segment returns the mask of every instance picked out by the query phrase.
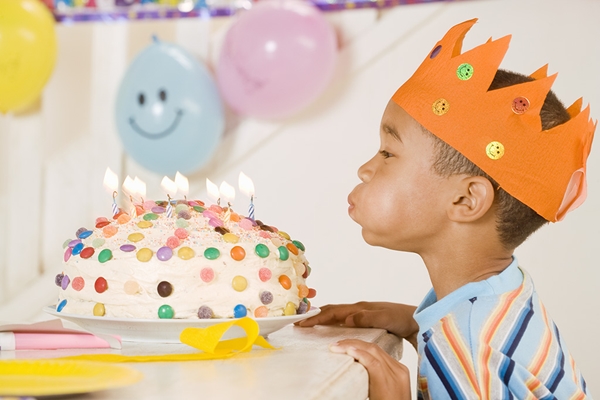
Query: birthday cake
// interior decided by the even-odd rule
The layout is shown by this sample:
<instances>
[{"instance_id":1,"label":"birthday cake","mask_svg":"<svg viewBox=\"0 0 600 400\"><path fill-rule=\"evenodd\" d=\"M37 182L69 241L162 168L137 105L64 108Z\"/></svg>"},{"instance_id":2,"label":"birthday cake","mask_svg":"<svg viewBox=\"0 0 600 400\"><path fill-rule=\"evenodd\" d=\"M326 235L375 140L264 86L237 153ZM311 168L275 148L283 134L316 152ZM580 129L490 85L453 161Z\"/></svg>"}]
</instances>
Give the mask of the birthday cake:
<instances>
[{"instance_id":1,"label":"birthday cake","mask_svg":"<svg viewBox=\"0 0 600 400\"><path fill-rule=\"evenodd\" d=\"M119 211L111 218L100 217L96 220L94 229L80 228L73 239L64 242L64 263L62 272L56 275L55 282L59 289L57 311L66 313L121 318L138 318L142 319L175 318L180 319L209 318L270 317L302 314L310 309L310 300L316 293L314 289L309 289L305 281L310 273L304 245L276 228L237 214L230 209L214 205L209 207L200 201L179 201L172 205L165 202L146 201L129 213Z\"/></svg>"}]
</instances>

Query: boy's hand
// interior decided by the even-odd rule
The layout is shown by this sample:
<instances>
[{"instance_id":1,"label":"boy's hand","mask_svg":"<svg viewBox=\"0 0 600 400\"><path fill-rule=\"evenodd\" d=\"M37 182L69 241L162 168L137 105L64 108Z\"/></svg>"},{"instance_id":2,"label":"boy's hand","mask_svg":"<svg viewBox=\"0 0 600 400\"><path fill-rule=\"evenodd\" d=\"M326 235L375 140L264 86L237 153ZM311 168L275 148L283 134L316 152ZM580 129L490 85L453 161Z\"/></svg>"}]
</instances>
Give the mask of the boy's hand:
<instances>
[{"instance_id":1,"label":"boy's hand","mask_svg":"<svg viewBox=\"0 0 600 400\"><path fill-rule=\"evenodd\" d=\"M330 346L330 350L335 353L344 353L351 356L366 368L369 376L369 400L386 400L390 399L399 400L411 399L410 381L408 368L394 359L378 346L359 340L349 339L343 340Z\"/></svg>"},{"instance_id":2,"label":"boy's hand","mask_svg":"<svg viewBox=\"0 0 600 400\"><path fill-rule=\"evenodd\" d=\"M332 305L328 305L321 307L321 312L315 316L299 322L295 324L302 327L310 327L316 325L329 325L338 324L352 327L373 328L385 329L391 333L410 342L416 348L417 344L416 339L418 332L418 325L413 317L416 307L402 304L383 302L360 302L354 304Z\"/></svg>"}]
</instances>

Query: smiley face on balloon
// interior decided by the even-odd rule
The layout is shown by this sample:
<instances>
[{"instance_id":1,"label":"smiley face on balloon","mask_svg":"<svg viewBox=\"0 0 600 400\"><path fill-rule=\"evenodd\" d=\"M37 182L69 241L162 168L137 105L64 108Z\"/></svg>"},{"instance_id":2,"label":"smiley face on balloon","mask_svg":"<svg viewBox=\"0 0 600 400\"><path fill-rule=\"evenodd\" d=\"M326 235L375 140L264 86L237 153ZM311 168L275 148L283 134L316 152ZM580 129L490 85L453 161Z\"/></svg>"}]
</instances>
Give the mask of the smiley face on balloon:
<instances>
[{"instance_id":1,"label":"smiley face on balloon","mask_svg":"<svg viewBox=\"0 0 600 400\"><path fill-rule=\"evenodd\" d=\"M136 121L133 111L129 119L129 123L132 129L141 136L147 139L153 140L162 139L175 132L180 122L183 115L183 111L181 107L177 108L176 106L170 110L171 118L171 123L169 123L169 115L164 115L167 101L167 88L161 88L157 90L157 96L158 100L154 98L154 103L152 104L152 99L146 99L146 93L141 90L138 95L137 101L140 107L148 115L143 115L144 113L137 113L138 118L142 122ZM160 122L165 122L169 125L164 129L157 132L148 131L141 125L156 126L165 125ZM145 106L149 102L151 105Z\"/></svg>"},{"instance_id":2,"label":"smiley face on balloon","mask_svg":"<svg viewBox=\"0 0 600 400\"><path fill-rule=\"evenodd\" d=\"M149 170L163 174L173 174L177 171L188 173L195 171L207 162L218 145L224 129L224 113L217 87L207 69L182 48L176 45L156 40L136 57L127 70L119 89L116 105L116 120L118 131L125 149L134 160Z\"/></svg>"}]
</instances>

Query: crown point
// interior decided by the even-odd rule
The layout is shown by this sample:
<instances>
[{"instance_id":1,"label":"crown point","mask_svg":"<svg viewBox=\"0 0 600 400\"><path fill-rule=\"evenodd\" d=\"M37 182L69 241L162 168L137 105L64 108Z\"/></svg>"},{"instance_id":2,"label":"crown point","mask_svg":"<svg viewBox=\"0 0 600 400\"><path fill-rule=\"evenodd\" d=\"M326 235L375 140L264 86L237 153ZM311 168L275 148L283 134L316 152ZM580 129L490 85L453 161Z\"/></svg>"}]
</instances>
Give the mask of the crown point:
<instances>
[{"instance_id":1,"label":"crown point","mask_svg":"<svg viewBox=\"0 0 600 400\"><path fill-rule=\"evenodd\" d=\"M579 114L582 108L583 100L582 96L580 98L575 101L572 105L567 108L567 111L571 118L573 118Z\"/></svg>"},{"instance_id":2,"label":"crown point","mask_svg":"<svg viewBox=\"0 0 600 400\"><path fill-rule=\"evenodd\" d=\"M531 74L530 77L536 80L540 79L545 78L547 77L548 69L548 64L546 64Z\"/></svg>"}]
</instances>

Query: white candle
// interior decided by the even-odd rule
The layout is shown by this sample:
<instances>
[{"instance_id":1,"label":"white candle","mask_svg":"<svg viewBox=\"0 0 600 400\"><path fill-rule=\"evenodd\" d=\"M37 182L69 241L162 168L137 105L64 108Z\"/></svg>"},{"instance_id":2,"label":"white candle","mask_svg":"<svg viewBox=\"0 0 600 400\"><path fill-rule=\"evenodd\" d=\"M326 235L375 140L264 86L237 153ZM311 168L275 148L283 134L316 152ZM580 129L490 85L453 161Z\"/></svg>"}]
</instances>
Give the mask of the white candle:
<instances>
[{"instance_id":1,"label":"white candle","mask_svg":"<svg viewBox=\"0 0 600 400\"><path fill-rule=\"evenodd\" d=\"M250 198L250 202L248 214L248 218L254 219L254 207L253 200L255 192L253 182L249 177L242 172L240 172L239 179L239 185L240 191Z\"/></svg>"},{"instance_id":2,"label":"white candle","mask_svg":"<svg viewBox=\"0 0 600 400\"><path fill-rule=\"evenodd\" d=\"M116 203L116 198L118 194L117 190L118 188L118 176L108 167L107 167L104 178L104 186L108 192L112 194L113 199L112 208L113 218L118 212L118 207Z\"/></svg>"},{"instance_id":3,"label":"white candle","mask_svg":"<svg viewBox=\"0 0 600 400\"><path fill-rule=\"evenodd\" d=\"M166 176L161 180L161 186L167 195L168 200L167 203L166 213L167 218L172 218L172 211L171 198L174 197L177 192L177 186L174 181L173 181Z\"/></svg>"},{"instance_id":4,"label":"white candle","mask_svg":"<svg viewBox=\"0 0 600 400\"><path fill-rule=\"evenodd\" d=\"M254 207L253 200L254 196L251 196L250 198L249 213L248 211L249 215L247 216L253 220L255 219L254 212Z\"/></svg>"},{"instance_id":5,"label":"white candle","mask_svg":"<svg viewBox=\"0 0 600 400\"><path fill-rule=\"evenodd\" d=\"M224 220L225 223L228 223L230 219L231 209L235 196L235 189L230 185L227 182L223 181L220 186L219 189L220 194L224 201L227 202L228 207L225 213Z\"/></svg>"}]
</instances>

